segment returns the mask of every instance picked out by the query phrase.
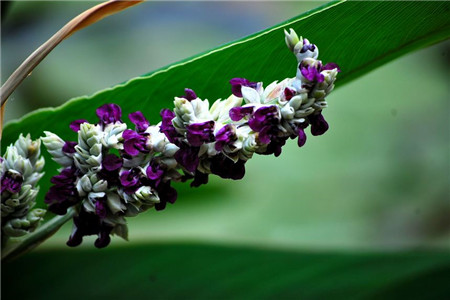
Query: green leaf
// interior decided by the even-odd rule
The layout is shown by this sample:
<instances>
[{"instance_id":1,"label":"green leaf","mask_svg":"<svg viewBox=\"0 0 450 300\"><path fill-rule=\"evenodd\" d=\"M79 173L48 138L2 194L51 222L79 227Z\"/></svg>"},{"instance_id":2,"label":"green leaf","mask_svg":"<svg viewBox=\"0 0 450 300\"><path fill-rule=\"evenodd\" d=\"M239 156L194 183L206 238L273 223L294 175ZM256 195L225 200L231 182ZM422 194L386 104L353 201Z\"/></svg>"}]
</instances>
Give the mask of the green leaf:
<instances>
[{"instance_id":1,"label":"green leaf","mask_svg":"<svg viewBox=\"0 0 450 300\"><path fill-rule=\"evenodd\" d=\"M448 294L448 282L450 278L450 258L447 253L432 252L408 253L341 253L319 252L297 252L241 247L178 243L174 244L145 245L123 248L110 248L100 251L92 249L39 251L2 266L2 294L5 299L199 299L363 299L369 298L386 299L444 299Z\"/></svg>"},{"instance_id":2,"label":"green leaf","mask_svg":"<svg viewBox=\"0 0 450 300\"><path fill-rule=\"evenodd\" d=\"M336 1L323 6L256 34L161 69L112 88L101 91L92 96L73 99L61 107L37 110L18 121L6 125L3 134L2 149L14 141L20 133L31 133L33 139L42 136L44 130L50 130L67 140L73 140L76 136L67 127L73 119L87 119L95 123L95 108L105 103L113 102L122 106L125 118L129 112L140 110L154 123L158 123L160 109L166 107L171 108L174 96L183 94L183 88L188 87L194 89L200 97L212 100L226 97L230 94L229 79L233 77L245 77L253 81L262 81L267 84L273 81L295 76L296 60L286 48L284 41L283 29L292 28L319 46L321 53L319 58L325 62L337 62L343 71L338 78L337 87L341 86L379 66L399 56L416 49L447 39L450 35L450 25L448 14L450 2L352 2ZM58 166L47 157L46 174L40 183L42 192L48 189L50 177L54 175ZM43 206L42 200L44 193L40 193L38 206ZM51 86L45 87L51 93Z\"/></svg>"}]
</instances>

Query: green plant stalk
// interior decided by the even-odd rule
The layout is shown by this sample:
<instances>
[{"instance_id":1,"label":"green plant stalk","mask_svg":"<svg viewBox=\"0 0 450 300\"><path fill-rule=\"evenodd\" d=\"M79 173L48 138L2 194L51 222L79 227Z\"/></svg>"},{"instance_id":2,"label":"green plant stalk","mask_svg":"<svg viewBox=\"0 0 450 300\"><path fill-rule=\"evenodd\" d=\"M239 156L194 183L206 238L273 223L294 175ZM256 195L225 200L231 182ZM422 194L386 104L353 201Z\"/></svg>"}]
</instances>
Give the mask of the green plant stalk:
<instances>
[{"instance_id":1,"label":"green plant stalk","mask_svg":"<svg viewBox=\"0 0 450 300\"><path fill-rule=\"evenodd\" d=\"M15 239L11 239L7 241L2 250L1 256L2 262L8 261L28 252L33 249L39 245L54 234L61 226L71 219L75 214L75 208L70 208L66 214L62 216L56 216L41 226L34 232L21 238Z\"/></svg>"}]
</instances>

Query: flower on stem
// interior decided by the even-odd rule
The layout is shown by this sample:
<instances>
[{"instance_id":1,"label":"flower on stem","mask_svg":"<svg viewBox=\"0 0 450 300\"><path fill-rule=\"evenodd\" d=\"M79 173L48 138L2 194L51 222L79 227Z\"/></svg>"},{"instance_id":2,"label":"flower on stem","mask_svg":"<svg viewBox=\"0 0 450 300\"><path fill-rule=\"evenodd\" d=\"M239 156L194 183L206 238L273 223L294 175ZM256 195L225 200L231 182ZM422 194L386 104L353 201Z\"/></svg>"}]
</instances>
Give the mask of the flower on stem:
<instances>
[{"instance_id":1,"label":"flower on stem","mask_svg":"<svg viewBox=\"0 0 450 300\"><path fill-rule=\"evenodd\" d=\"M2 247L4 247L8 239L22 236L32 232L37 228L45 215L46 211L42 209L32 209L35 204L35 200L39 190L37 183L43 175L44 159L41 155L40 150L40 140L33 141L29 134L25 137L21 134L16 142L12 145L8 146L4 156L0 158L0 176L1 184L0 189L1 195L2 241L3 239Z\"/></svg>"},{"instance_id":2,"label":"flower on stem","mask_svg":"<svg viewBox=\"0 0 450 300\"><path fill-rule=\"evenodd\" d=\"M324 134L329 127L322 114L322 110L327 107L326 96L332 91L339 68L335 63L322 64L317 58L319 52L317 46L300 37L292 29L284 34L286 43L298 60L296 77L274 82L264 88L261 82L251 82L244 78L234 78L230 80L232 94L225 100L217 100L210 106L207 99L202 100L192 89L185 89L185 95L174 98L174 110L164 109L160 113L162 121L152 126L140 110L128 115L135 127L134 131L121 121L122 110L117 104L105 104L97 109L98 123L92 124L83 119L72 122L70 127L78 134L78 142L65 142L54 134L46 132L47 137L42 138L51 155L63 168L60 174L52 178L53 185L45 197L50 210L57 213L65 213L68 207L75 206L77 213L74 219L74 230L67 244L73 246L80 244L85 235L98 235L95 247L104 247L110 243L110 235L115 234L127 239L126 217L134 216L150 208L161 210L177 200L177 192L171 183L191 180L191 186L196 187L207 183L211 173L232 180L242 179L245 174L245 163L256 154L279 156L287 140L297 138L298 147L303 147L308 139L305 130L310 124L312 136ZM20 179L8 173L5 189L16 190Z\"/></svg>"}]
</instances>

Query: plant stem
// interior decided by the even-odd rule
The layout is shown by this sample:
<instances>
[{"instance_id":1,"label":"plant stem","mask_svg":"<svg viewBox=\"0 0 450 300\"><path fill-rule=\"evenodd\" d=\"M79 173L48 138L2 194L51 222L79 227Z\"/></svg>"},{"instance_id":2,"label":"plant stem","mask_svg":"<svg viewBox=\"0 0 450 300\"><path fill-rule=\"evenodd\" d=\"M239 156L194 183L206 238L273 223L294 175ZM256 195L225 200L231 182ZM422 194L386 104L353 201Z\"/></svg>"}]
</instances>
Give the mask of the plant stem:
<instances>
[{"instance_id":1,"label":"plant stem","mask_svg":"<svg viewBox=\"0 0 450 300\"><path fill-rule=\"evenodd\" d=\"M74 208L70 208L66 214L62 216L56 216L41 226L34 232L21 238L17 239L9 239L9 240L2 250L1 256L2 262L10 260L19 256L31 250L43 242L54 234L60 227L74 216L75 212Z\"/></svg>"}]
</instances>

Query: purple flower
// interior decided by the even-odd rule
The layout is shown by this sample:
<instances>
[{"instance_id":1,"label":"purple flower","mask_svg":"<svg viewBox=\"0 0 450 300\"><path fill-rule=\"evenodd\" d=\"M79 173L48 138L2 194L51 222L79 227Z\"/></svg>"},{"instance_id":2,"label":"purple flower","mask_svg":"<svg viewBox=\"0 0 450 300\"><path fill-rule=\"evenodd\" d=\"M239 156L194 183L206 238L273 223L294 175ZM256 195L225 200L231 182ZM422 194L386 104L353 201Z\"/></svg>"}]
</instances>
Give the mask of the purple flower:
<instances>
[{"instance_id":1,"label":"purple flower","mask_svg":"<svg viewBox=\"0 0 450 300\"><path fill-rule=\"evenodd\" d=\"M198 147L205 143L214 142L214 131L215 121L207 121L200 123L194 123L186 126L187 132L187 139L190 144L195 147Z\"/></svg>"},{"instance_id":2,"label":"purple flower","mask_svg":"<svg viewBox=\"0 0 450 300\"><path fill-rule=\"evenodd\" d=\"M328 124L321 113L320 113L316 115L310 115L308 118L310 122L311 126L311 134L314 136L318 136L323 134L329 129L329 125Z\"/></svg>"},{"instance_id":3,"label":"purple flower","mask_svg":"<svg viewBox=\"0 0 450 300\"><path fill-rule=\"evenodd\" d=\"M119 176L119 172L121 168L123 165L123 159L113 154L108 154L103 157L102 164L102 168L100 172L98 173L100 177L101 178L107 181L109 187L119 185L120 183Z\"/></svg>"},{"instance_id":4,"label":"purple flower","mask_svg":"<svg viewBox=\"0 0 450 300\"><path fill-rule=\"evenodd\" d=\"M182 97L189 101L191 101L197 98L197 96L195 92L191 89L186 88L184 91L185 91L185 95L183 96Z\"/></svg>"},{"instance_id":5,"label":"purple flower","mask_svg":"<svg viewBox=\"0 0 450 300\"><path fill-rule=\"evenodd\" d=\"M67 141L66 141L62 149L63 152L67 154L72 154L76 152L75 149L76 144L77 146L77 142Z\"/></svg>"},{"instance_id":6,"label":"purple flower","mask_svg":"<svg viewBox=\"0 0 450 300\"><path fill-rule=\"evenodd\" d=\"M135 124L137 133L138 132L143 132L148 128L150 124L149 122L140 111L135 111L137 112L131 113L129 114L129 118L133 124Z\"/></svg>"},{"instance_id":7,"label":"purple flower","mask_svg":"<svg viewBox=\"0 0 450 300\"><path fill-rule=\"evenodd\" d=\"M180 143L179 147L181 148L175 153L174 157L176 161L188 171L192 173L196 170L199 163L199 159L198 155L199 151L199 147L193 147L188 145L184 143Z\"/></svg>"},{"instance_id":8,"label":"purple flower","mask_svg":"<svg viewBox=\"0 0 450 300\"><path fill-rule=\"evenodd\" d=\"M284 146L288 137L272 137L269 144L268 144L265 152L259 154L268 155L274 154L276 158L277 157L281 154L282 150L282 146Z\"/></svg>"},{"instance_id":9,"label":"purple flower","mask_svg":"<svg viewBox=\"0 0 450 300\"><path fill-rule=\"evenodd\" d=\"M123 166L123 159L113 154L107 154L109 155L105 155L102 161L102 168L106 169L108 171L115 171L119 169Z\"/></svg>"},{"instance_id":10,"label":"purple flower","mask_svg":"<svg viewBox=\"0 0 450 300\"><path fill-rule=\"evenodd\" d=\"M231 179L235 180L242 179L245 174L245 161L239 159L236 163L227 157L222 154L220 154L211 158L211 164L210 168L212 173L226 179Z\"/></svg>"},{"instance_id":11,"label":"purple flower","mask_svg":"<svg viewBox=\"0 0 450 300\"><path fill-rule=\"evenodd\" d=\"M80 120L76 120L72 122L71 122L69 126L71 130L75 131L73 132L78 132L80 129L80 125L83 123L87 123L88 121L84 119L78 119Z\"/></svg>"},{"instance_id":12,"label":"purple flower","mask_svg":"<svg viewBox=\"0 0 450 300\"><path fill-rule=\"evenodd\" d=\"M100 219L102 219L106 218L107 212L105 203L105 199L102 199L100 198L96 200L95 205L95 211L96 215L98 215Z\"/></svg>"},{"instance_id":13,"label":"purple flower","mask_svg":"<svg viewBox=\"0 0 450 300\"><path fill-rule=\"evenodd\" d=\"M177 198L177 191L170 185L170 181L166 182L161 182L161 184L156 188L158 195L160 199L160 202L155 204L155 209L158 211L163 210L166 206L167 202L171 203L171 204L175 203L175 202Z\"/></svg>"},{"instance_id":14,"label":"purple flower","mask_svg":"<svg viewBox=\"0 0 450 300\"><path fill-rule=\"evenodd\" d=\"M321 71L326 70L332 70L336 68L337 70L337 72L341 72L340 68L339 67L336 63L327 63L321 70Z\"/></svg>"},{"instance_id":15,"label":"purple flower","mask_svg":"<svg viewBox=\"0 0 450 300\"><path fill-rule=\"evenodd\" d=\"M305 39L303 39L303 46L301 50L300 49L300 53L304 53L308 51L314 52L312 51L314 51L316 47L315 45L310 43L309 40Z\"/></svg>"},{"instance_id":16,"label":"purple flower","mask_svg":"<svg viewBox=\"0 0 450 300\"><path fill-rule=\"evenodd\" d=\"M66 244L71 247L75 247L82 243L83 237L89 235L99 235L94 244L96 248L104 248L109 244L111 239L110 234L113 228L102 222L98 216L94 214L81 210L79 214L73 218L74 225L74 229Z\"/></svg>"},{"instance_id":17,"label":"purple flower","mask_svg":"<svg viewBox=\"0 0 450 300\"><path fill-rule=\"evenodd\" d=\"M307 137L303 128L298 128L298 146L301 147L306 143L306 141Z\"/></svg>"},{"instance_id":18,"label":"purple flower","mask_svg":"<svg viewBox=\"0 0 450 300\"><path fill-rule=\"evenodd\" d=\"M325 70L331 70L336 68L339 73L341 71L338 65L334 63L329 63L324 66L319 62L319 63L316 67L314 66L310 66L302 62L299 67L300 70L302 75L309 81L323 82L324 80L324 75L320 73Z\"/></svg>"},{"instance_id":19,"label":"purple flower","mask_svg":"<svg viewBox=\"0 0 450 300\"><path fill-rule=\"evenodd\" d=\"M18 173L20 172L8 170L4 174L1 179L1 192L2 194L5 190L13 194L19 192L21 188L24 179L23 178L22 174Z\"/></svg>"},{"instance_id":20,"label":"purple flower","mask_svg":"<svg viewBox=\"0 0 450 300\"><path fill-rule=\"evenodd\" d=\"M137 191L142 184L141 184L140 180L142 176L141 172L138 168L134 168L132 169L123 171L120 175L120 182L122 186L124 191L128 194L132 194Z\"/></svg>"},{"instance_id":21,"label":"purple flower","mask_svg":"<svg viewBox=\"0 0 450 300\"><path fill-rule=\"evenodd\" d=\"M59 215L63 215L67 213L67 209L71 206L75 205L81 200L78 195L75 184L77 178L76 173L76 168L70 167L62 170L60 174L52 177L50 181L55 185L51 186L45 197L44 202L49 205L49 210L54 213Z\"/></svg>"},{"instance_id":22,"label":"purple flower","mask_svg":"<svg viewBox=\"0 0 450 300\"><path fill-rule=\"evenodd\" d=\"M286 99L287 101L291 100L294 95L295 95L295 91L294 90L287 87L284 90L285 101Z\"/></svg>"},{"instance_id":23,"label":"purple flower","mask_svg":"<svg viewBox=\"0 0 450 300\"><path fill-rule=\"evenodd\" d=\"M194 179L191 183L190 186L193 187L198 187L203 184L207 184L208 182L208 176L210 175L201 172L197 170L194 175Z\"/></svg>"},{"instance_id":24,"label":"purple flower","mask_svg":"<svg viewBox=\"0 0 450 300\"><path fill-rule=\"evenodd\" d=\"M264 144L269 144L272 137L277 135L277 127L280 120L277 106L271 105L273 106L268 106L262 107L256 110L253 114L249 120L248 124L251 129L256 132L259 132L259 141Z\"/></svg>"},{"instance_id":25,"label":"purple flower","mask_svg":"<svg viewBox=\"0 0 450 300\"><path fill-rule=\"evenodd\" d=\"M146 174L148 178L153 183L152 186L157 187L160 183L163 177L164 173L164 171L160 165L156 163L152 163L147 167L146 172Z\"/></svg>"},{"instance_id":26,"label":"purple flower","mask_svg":"<svg viewBox=\"0 0 450 300\"><path fill-rule=\"evenodd\" d=\"M237 140L236 131L235 127L231 124L228 124L224 126L216 133L215 138L216 141L215 145L215 149L218 151L222 151L222 150L224 146L232 143Z\"/></svg>"},{"instance_id":27,"label":"purple flower","mask_svg":"<svg viewBox=\"0 0 450 300\"><path fill-rule=\"evenodd\" d=\"M313 66L309 66L302 64L300 64L300 68L299 66L302 75L309 81L323 82L324 80L324 75L320 73L320 69L317 68Z\"/></svg>"},{"instance_id":28,"label":"purple flower","mask_svg":"<svg viewBox=\"0 0 450 300\"><path fill-rule=\"evenodd\" d=\"M104 104L104 105L98 108L97 107L96 113L100 121L99 123L103 127L108 124L114 123L118 121L121 122L121 107L115 104Z\"/></svg>"},{"instance_id":29,"label":"purple flower","mask_svg":"<svg viewBox=\"0 0 450 300\"><path fill-rule=\"evenodd\" d=\"M175 113L172 111L168 109L162 109L160 113L162 120L160 128L160 132L164 133L168 139L171 143L175 143L177 140L178 134L174 126L173 127L172 119L175 118Z\"/></svg>"},{"instance_id":30,"label":"purple flower","mask_svg":"<svg viewBox=\"0 0 450 300\"><path fill-rule=\"evenodd\" d=\"M235 121L239 121L246 116L252 114L254 110L254 107L252 106L247 106L243 107L234 107L230 109L229 114L231 120Z\"/></svg>"},{"instance_id":31,"label":"purple flower","mask_svg":"<svg viewBox=\"0 0 450 300\"><path fill-rule=\"evenodd\" d=\"M129 155L134 156L138 155L140 153L147 153L150 151L147 145L148 138L146 133L140 134L132 130L128 129L123 132L122 136L124 140L123 143L124 147L124 151Z\"/></svg>"},{"instance_id":32,"label":"purple flower","mask_svg":"<svg viewBox=\"0 0 450 300\"><path fill-rule=\"evenodd\" d=\"M230 80L230 84L232 85L232 94L238 97L242 97L242 91L241 93L242 86L246 86L255 89L257 88L257 82L251 82L248 80L244 78L234 78Z\"/></svg>"}]
</instances>

